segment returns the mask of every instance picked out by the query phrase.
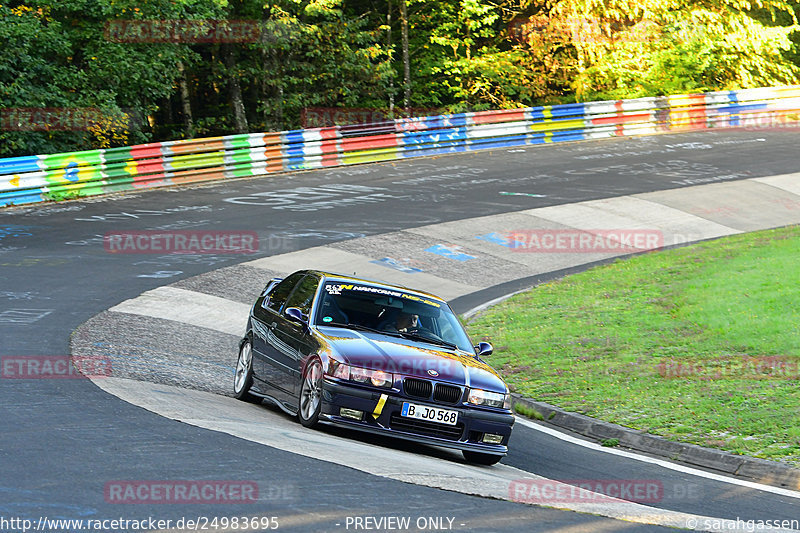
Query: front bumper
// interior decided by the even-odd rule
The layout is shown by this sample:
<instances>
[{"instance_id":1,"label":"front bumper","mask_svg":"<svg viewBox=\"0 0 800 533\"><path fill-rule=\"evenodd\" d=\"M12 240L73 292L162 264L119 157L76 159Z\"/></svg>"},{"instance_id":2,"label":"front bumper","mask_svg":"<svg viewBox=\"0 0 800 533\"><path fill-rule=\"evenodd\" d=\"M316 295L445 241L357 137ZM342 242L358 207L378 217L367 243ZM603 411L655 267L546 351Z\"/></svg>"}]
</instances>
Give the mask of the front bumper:
<instances>
[{"instance_id":1,"label":"front bumper","mask_svg":"<svg viewBox=\"0 0 800 533\"><path fill-rule=\"evenodd\" d=\"M396 391L378 392L332 381L326 378L323 382L323 393L320 421L363 431L443 447L504 456L508 450L508 443L515 417L510 413L455 405L438 404L400 396ZM427 405L458 411L458 422L456 426L450 426L400 417L403 402ZM361 421L340 416L341 407L364 412ZM482 442L483 434L502 435L501 444L489 444ZM383 406L376 411L382 396L386 396Z\"/></svg>"}]
</instances>

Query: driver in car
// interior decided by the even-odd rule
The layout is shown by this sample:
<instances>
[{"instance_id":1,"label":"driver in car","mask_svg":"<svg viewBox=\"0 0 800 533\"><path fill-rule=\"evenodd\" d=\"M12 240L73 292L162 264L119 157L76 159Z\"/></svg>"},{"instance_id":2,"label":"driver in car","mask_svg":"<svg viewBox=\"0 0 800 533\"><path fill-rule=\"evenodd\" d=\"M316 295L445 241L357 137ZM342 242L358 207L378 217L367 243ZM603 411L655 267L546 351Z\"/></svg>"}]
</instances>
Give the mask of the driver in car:
<instances>
[{"instance_id":1,"label":"driver in car","mask_svg":"<svg viewBox=\"0 0 800 533\"><path fill-rule=\"evenodd\" d=\"M419 319L418 315L402 312L398 314L396 321L396 328L398 332L409 332L418 328Z\"/></svg>"},{"instance_id":2,"label":"driver in car","mask_svg":"<svg viewBox=\"0 0 800 533\"><path fill-rule=\"evenodd\" d=\"M388 320L383 323L383 325L378 328L388 332L396 332L405 333L413 331L417 329L419 319L418 315L404 312L398 312L395 317L394 321Z\"/></svg>"}]
</instances>

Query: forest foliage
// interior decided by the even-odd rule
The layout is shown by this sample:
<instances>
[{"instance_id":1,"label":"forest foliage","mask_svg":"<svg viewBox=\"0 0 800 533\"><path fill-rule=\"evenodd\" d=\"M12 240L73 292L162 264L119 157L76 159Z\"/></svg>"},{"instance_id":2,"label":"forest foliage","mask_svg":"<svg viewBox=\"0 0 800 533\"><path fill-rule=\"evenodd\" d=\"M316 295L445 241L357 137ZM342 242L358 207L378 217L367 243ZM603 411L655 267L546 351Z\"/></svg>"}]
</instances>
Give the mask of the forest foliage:
<instances>
[{"instance_id":1,"label":"forest foliage","mask_svg":"<svg viewBox=\"0 0 800 533\"><path fill-rule=\"evenodd\" d=\"M20 0L0 3L0 157L108 147L163 140L300 128L309 108L377 110L389 117L408 113L454 112L800 83L800 0L276 0Z\"/></svg>"}]
</instances>

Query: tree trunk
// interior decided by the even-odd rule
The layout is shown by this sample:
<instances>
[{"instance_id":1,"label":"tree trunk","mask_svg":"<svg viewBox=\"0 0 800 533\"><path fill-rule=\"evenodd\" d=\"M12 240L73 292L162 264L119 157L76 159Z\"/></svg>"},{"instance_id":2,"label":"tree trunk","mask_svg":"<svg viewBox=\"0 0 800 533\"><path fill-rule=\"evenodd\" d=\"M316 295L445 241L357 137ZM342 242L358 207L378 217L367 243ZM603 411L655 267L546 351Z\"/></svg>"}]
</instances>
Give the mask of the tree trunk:
<instances>
[{"instance_id":1,"label":"tree trunk","mask_svg":"<svg viewBox=\"0 0 800 533\"><path fill-rule=\"evenodd\" d=\"M392 49L393 45L392 36L392 0L388 0L387 21L388 30L387 37L387 45L390 56L389 57L389 64L393 66L393 53ZM394 119L394 104L395 106L394 97L394 73L392 67L392 74L389 80L389 117Z\"/></svg>"},{"instance_id":2,"label":"tree trunk","mask_svg":"<svg viewBox=\"0 0 800 533\"><path fill-rule=\"evenodd\" d=\"M261 120L263 123L263 131L270 131L270 119L268 109L266 102L268 97L269 89L268 77L266 73L270 72L268 60L268 55L266 49L263 44L260 51L261 59L261 64L262 72L260 76L260 95L259 100L261 107Z\"/></svg>"},{"instance_id":3,"label":"tree trunk","mask_svg":"<svg viewBox=\"0 0 800 533\"><path fill-rule=\"evenodd\" d=\"M238 77L234 75L235 61L232 47L226 46L225 53L225 64L229 81L229 89L230 103L233 110L235 128L238 133L248 133L248 127L245 109L242 97L241 88Z\"/></svg>"},{"instance_id":4,"label":"tree trunk","mask_svg":"<svg viewBox=\"0 0 800 533\"><path fill-rule=\"evenodd\" d=\"M180 60L177 65L179 75L178 79L182 109L185 132L184 130L184 137L187 139L193 139L195 134L193 122L193 117L190 98L184 65Z\"/></svg>"},{"instance_id":5,"label":"tree trunk","mask_svg":"<svg viewBox=\"0 0 800 533\"><path fill-rule=\"evenodd\" d=\"M406 114L409 115L409 110L411 93L410 70L408 32L408 26L407 7L406 0L400 0L401 14L402 51L404 70L404 106Z\"/></svg>"},{"instance_id":6,"label":"tree trunk","mask_svg":"<svg viewBox=\"0 0 800 533\"><path fill-rule=\"evenodd\" d=\"M276 68L276 77L277 81L276 90L275 115L277 130L289 129L284 122L284 90L283 86L284 74L283 67L277 51L273 50L273 61ZM287 56L287 64L290 62ZM292 56L290 52L288 56Z\"/></svg>"}]
</instances>

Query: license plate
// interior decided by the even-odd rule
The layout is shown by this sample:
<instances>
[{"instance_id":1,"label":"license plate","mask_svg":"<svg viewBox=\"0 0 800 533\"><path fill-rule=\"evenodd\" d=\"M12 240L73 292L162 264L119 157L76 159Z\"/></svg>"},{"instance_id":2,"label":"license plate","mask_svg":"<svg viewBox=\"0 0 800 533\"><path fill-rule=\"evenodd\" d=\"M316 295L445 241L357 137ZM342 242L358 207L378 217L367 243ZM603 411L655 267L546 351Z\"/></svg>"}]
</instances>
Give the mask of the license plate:
<instances>
[{"instance_id":1,"label":"license plate","mask_svg":"<svg viewBox=\"0 0 800 533\"><path fill-rule=\"evenodd\" d=\"M411 418L449 425L455 425L457 421L458 415L457 411L404 402L402 407L401 416Z\"/></svg>"}]
</instances>

